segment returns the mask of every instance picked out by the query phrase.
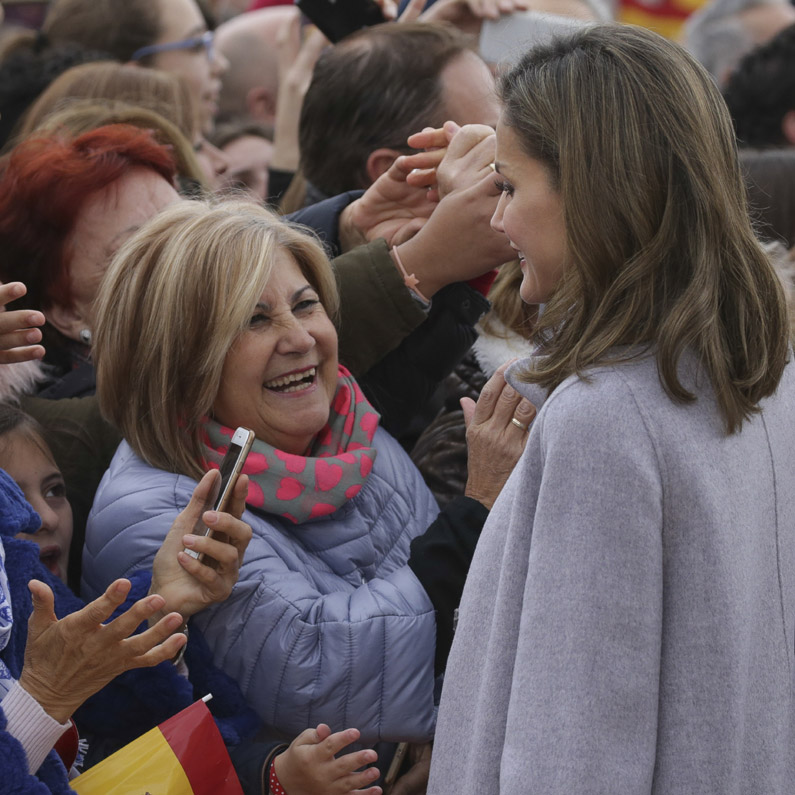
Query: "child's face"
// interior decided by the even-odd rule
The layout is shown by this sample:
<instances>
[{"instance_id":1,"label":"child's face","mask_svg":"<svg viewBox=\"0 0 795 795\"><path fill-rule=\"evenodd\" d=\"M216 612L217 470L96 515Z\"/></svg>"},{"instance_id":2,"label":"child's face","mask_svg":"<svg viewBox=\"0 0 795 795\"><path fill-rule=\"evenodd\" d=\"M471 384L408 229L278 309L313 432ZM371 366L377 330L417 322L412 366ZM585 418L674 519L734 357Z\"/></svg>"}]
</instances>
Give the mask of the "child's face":
<instances>
[{"instance_id":1,"label":"child's face","mask_svg":"<svg viewBox=\"0 0 795 795\"><path fill-rule=\"evenodd\" d=\"M68 557L73 529L72 509L66 497L64 480L43 440L29 432L13 431L3 448L0 465L19 486L27 500L41 517L42 522L41 529L35 534L20 533L15 537L35 542L40 548L40 561L54 574L66 583Z\"/></svg>"}]
</instances>

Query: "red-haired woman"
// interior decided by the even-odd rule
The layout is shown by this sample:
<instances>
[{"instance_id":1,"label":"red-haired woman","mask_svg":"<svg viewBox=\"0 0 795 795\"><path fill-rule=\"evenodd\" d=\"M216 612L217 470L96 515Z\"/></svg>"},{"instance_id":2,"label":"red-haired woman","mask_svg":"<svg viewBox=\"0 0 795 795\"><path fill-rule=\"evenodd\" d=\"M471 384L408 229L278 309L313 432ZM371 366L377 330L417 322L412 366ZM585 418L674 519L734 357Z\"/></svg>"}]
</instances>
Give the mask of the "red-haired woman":
<instances>
[{"instance_id":1,"label":"red-haired woman","mask_svg":"<svg viewBox=\"0 0 795 795\"><path fill-rule=\"evenodd\" d=\"M100 280L113 254L136 227L179 198L173 184L175 170L172 155L147 132L124 125L110 125L69 140L56 135L28 140L15 148L0 170L0 248L3 252L0 275L3 282L20 281L27 285L28 292L9 308L39 310L47 315L41 338L46 348L45 362L51 366L52 381L46 391L48 397L72 397L94 393L94 375L88 359L91 336L91 308ZM35 329L28 342L37 342Z\"/></svg>"}]
</instances>

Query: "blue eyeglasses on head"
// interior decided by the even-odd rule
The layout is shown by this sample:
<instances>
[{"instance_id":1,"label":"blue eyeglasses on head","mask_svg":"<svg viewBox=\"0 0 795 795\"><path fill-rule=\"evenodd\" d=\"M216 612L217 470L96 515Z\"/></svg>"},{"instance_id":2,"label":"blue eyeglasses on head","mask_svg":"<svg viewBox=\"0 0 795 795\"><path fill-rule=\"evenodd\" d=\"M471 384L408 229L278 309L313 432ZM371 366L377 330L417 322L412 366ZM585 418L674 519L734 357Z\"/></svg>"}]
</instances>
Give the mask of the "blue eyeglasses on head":
<instances>
[{"instance_id":1,"label":"blue eyeglasses on head","mask_svg":"<svg viewBox=\"0 0 795 795\"><path fill-rule=\"evenodd\" d=\"M209 59L213 61L214 55L214 31L207 31L200 35L178 41L166 43L149 45L138 49L132 55L130 60L137 61L145 57L163 52L175 51L179 50L204 49Z\"/></svg>"}]
</instances>

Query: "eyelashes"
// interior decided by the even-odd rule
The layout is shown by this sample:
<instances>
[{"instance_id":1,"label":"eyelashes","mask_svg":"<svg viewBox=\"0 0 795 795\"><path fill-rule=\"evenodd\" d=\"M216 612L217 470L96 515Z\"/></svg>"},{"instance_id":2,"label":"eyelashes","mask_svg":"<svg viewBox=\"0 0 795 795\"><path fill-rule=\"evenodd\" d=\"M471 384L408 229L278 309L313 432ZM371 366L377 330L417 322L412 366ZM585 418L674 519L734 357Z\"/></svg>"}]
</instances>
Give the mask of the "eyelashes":
<instances>
[{"instance_id":1,"label":"eyelashes","mask_svg":"<svg viewBox=\"0 0 795 795\"><path fill-rule=\"evenodd\" d=\"M512 185L508 182L502 179L496 179L495 184L496 188L501 192L507 193L509 196L513 196L514 189Z\"/></svg>"}]
</instances>

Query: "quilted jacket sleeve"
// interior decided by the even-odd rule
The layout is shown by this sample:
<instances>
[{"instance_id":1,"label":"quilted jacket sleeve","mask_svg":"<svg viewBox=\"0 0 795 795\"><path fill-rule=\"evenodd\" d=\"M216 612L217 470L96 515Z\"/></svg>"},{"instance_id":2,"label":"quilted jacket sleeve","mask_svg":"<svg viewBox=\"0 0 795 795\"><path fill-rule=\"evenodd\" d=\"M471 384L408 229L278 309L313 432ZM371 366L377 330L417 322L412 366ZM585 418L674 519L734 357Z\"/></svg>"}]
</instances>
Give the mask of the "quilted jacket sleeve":
<instances>
[{"instance_id":1,"label":"quilted jacket sleeve","mask_svg":"<svg viewBox=\"0 0 795 795\"><path fill-rule=\"evenodd\" d=\"M255 529L236 587L227 601L194 617L214 653L214 663L237 681L247 699L267 725L291 736L322 721L336 730L351 726L359 728L365 744L385 740L425 741L431 738L435 722L434 687L435 615L432 603L407 563L411 539L426 530L438 512L435 501L404 453L397 455L398 465L389 470L390 453L383 453L365 490L349 504L348 514L327 525L316 525L311 532L328 531L329 547L339 542L339 535L359 526L365 529L354 540L364 538L376 550L374 566L358 569L353 560L348 571L324 570L323 556L308 553L301 525L296 528L247 512L244 517ZM90 519L84 558L84 593L90 597L114 578L148 566L177 513L186 505L194 482L142 466L125 472L117 471L119 453L99 491ZM400 487L383 485L397 477Z\"/></svg>"}]
</instances>

